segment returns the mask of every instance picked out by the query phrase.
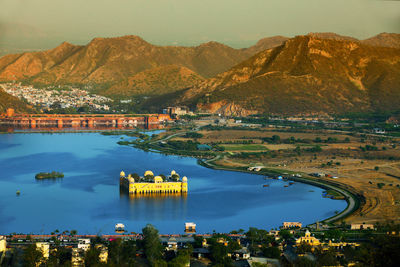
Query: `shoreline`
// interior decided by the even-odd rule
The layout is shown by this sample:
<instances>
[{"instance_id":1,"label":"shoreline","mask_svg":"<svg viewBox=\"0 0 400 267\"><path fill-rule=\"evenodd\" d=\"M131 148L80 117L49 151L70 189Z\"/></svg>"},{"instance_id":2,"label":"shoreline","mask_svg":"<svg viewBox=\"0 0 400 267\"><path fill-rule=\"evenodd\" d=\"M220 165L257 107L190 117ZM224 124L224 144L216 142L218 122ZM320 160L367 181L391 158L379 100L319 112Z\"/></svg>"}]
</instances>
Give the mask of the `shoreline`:
<instances>
[{"instance_id":1,"label":"shoreline","mask_svg":"<svg viewBox=\"0 0 400 267\"><path fill-rule=\"evenodd\" d=\"M329 223L333 223L345 218L349 216L357 210L361 205L363 201L362 196L357 196L356 192L350 192L348 188L343 188L343 185L336 183L331 182L311 179L300 177L291 177L287 180L290 180L319 187L318 188L335 190L345 196L345 199L347 203L347 207L339 213L320 221L321 222ZM269 175L272 173L267 171L260 171L255 173L254 171L243 170L214 164L210 164L207 160L198 159L198 164L204 167L214 169L240 172L253 174L256 175ZM214 158L210 160L216 160Z\"/></svg>"}]
</instances>

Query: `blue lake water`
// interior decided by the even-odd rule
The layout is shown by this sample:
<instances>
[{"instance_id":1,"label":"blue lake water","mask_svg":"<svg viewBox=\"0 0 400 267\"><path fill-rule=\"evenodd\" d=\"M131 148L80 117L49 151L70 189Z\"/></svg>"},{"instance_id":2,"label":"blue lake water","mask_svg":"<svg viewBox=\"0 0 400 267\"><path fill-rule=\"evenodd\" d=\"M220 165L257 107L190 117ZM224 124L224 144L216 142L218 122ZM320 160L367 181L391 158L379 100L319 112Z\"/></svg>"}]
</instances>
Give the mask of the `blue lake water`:
<instances>
[{"instance_id":1,"label":"blue lake water","mask_svg":"<svg viewBox=\"0 0 400 267\"><path fill-rule=\"evenodd\" d=\"M0 234L15 233L47 234L57 229L62 231L75 229L82 234L113 234L115 223L123 222L129 232L139 232L148 223L152 223L164 234L174 234L183 233L185 222L195 222L199 233L227 232L241 228L246 230L250 226L266 229L277 228L284 221L298 221L307 224L332 216L346 207L346 201L333 200L322 197L322 189L310 185L298 183L284 188L286 182L277 180L264 180L262 176L243 173L214 170L197 165L197 159L146 152L130 147L117 145L121 136L104 136L97 133L31 134L0 134ZM188 176L189 192L186 196L167 196L130 198L119 191L119 174L121 170L142 175L147 170L151 170L156 174L169 174L173 169L182 176ZM65 179L38 181L33 177L39 172L54 171L64 172ZM21 191L20 196L15 195L17 190ZM262 187L267 183L270 187Z\"/></svg>"}]
</instances>

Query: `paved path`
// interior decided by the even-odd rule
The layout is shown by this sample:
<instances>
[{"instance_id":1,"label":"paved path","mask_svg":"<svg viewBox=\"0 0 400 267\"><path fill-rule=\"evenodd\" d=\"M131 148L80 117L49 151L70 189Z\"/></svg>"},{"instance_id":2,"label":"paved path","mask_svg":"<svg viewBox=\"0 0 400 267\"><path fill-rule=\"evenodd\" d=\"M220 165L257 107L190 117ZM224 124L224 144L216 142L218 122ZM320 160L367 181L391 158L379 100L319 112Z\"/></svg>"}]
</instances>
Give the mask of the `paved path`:
<instances>
[{"instance_id":1,"label":"paved path","mask_svg":"<svg viewBox=\"0 0 400 267\"><path fill-rule=\"evenodd\" d=\"M345 190L342 189L337 187L321 183L322 184L325 186L330 187L334 190L339 192L345 196L347 200L348 205L345 210L344 210L340 213L332 217L325 220L323 221L327 223L332 222L338 220L343 217L345 217L351 214L353 211L355 207L355 201L352 195Z\"/></svg>"}]
</instances>

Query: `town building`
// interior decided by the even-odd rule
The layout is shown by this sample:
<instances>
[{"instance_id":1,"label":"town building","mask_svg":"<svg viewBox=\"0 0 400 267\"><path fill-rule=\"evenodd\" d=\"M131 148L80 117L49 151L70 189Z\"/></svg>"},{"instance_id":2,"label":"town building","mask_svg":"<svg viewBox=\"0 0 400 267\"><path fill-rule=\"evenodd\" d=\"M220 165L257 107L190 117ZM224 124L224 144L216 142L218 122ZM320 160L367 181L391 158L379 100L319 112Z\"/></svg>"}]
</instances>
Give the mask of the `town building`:
<instances>
[{"instance_id":1,"label":"town building","mask_svg":"<svg viewBox=\"0 0 400 267\"><path fill-rule=\"evenodd\" d=\"M228 257L230 257L236 260L246 260L250 258L250 253L246 246L240 249L235 251L232 253L228 253Z\"/></svg>"},{"instance_id":2,"label":"town building","mask_svg":"<svg viewBox=\"0 0 400 267\"><path fill-rule=\"evenodd\" d=\"M374 128L373 131L375 134L384 134L387 132L383 129L379 128Z\"/></svg>"},{"instance_id":3,"label":"town building","mask_svg":"<svg viewBox=\"0 0 400 267\"><path fill-rule=\"evenodd\" d=\"M36 245L37 250L41 251L43 255L43 256L45 259L49 258L50 252L50 244L47 242L37 242Z\"/></svg>"},{"instance_id":4,"label":"town building","mask_svg":"<svg viewBox=\"0 0 400 267\"><path fill-rule=\"evenodd\" d=\"M87 251L90 249L91 243L90 239L78 239L78 243L77 248L82 250L86 252Z\"/></svg>"},{"instance_id":5,"label":"town building","mask_svg":"<svg viewBox=\"0 0 400 267\"><path fill-rule=\"evenodd\" d=\"M0 253L5 252L7 248L7 244L6 237L4 236L0 236Z\"/></svg>"},{"instance_id":6,"label":"town building","mask_svg":"<svg viewBox=\"0 0 400 267\"><path fill-rule=\"evenodd\" d=\"M75 267L79 267L84 266L84 251L80 249L76 248L72 248L71 265L71 266Z\"/></svg>"},{"instance_id":7,"label":"town building","mask_svg":"<svg viewBox=\"0 0 400 267\"><path fill-rule=\"evenodd\" d=\"M171 250L173 251L177 251L178 247L178 243L175 237L171 237L167 242L167 245L166 250L171 251Z\"/></svg>"},{"instance_id":8,"label":"town building","mask_svg":"<svg viewBox=\"0 0 400 267\"><path fill-rule=\"evenodd\" d=\"M302 228L302 223L298 222L283 222L283 227L284 229L293 228Z\"/></svg>"},{"instance_id":9,"label":"town building","mask_svg":"<svg viewBox=\"0 0 400 267\"><path fill-rule=\"evenodd\" d=\"M359 247L360 245L359 243L341 242L334 242L331 240L330 239L328 243L324 243L322 244L323 250L329 250L331 248L335 248L337 250L343 249L345 247L349 247L347 246L354 247Z\"/></svg>"},{"instance_id":10,"label":"town building","mask_svg":"<svg viewBox=\"0 0 400 267\"><path fill-rule=\"evenodd\" d=\"M101 244L96 244L95 247L99 252L99 261L103 263L107 263L108 259L108 249L105 245Z\"/></svg>"},{"instance_id":11,"label":"town building","mask_svg":"<svg viewBox=\"0 0 400 267\"><path fill-rule=\"evenodd\" d=\"M311 236L311 233L307 230L304 237L301 237L296 240L296 245L302 245L300 244L304 243L308 244L312 246L317 246L321 244L321 243L318 239L313 236Z\"/></svg>"},{"instance_id":12,"label":"town building","mask_svg":"<svg viewBox=\"0 0 400 267\"><path fill-rule=\"evenodd\" d=\"M351 230L365 230L369 229L372 230L374 229L374 225L373 224L357 223L352 223L351 226Z\"/></svg>"},{"instance_id":13,"label":"town building","mask_svg":"<svg viewBox=\"0 0 400 267\"><path fill-rule=\"evenodd\" d=\"M189 113L189 109L187 107L181 106L177 106L179 107L168 107L162 111L166 114L168 114L172 117L176 116L180 116L185 115Z\"/></svg>"},{"instance_id":14,"label":"town building","mask_svg":"<svg viewBox=\"0 0 400 267\"><path fill-rule=\"evenodd\" d=\"M210 251L206 248L194 248L193 251L193 256L198 259L203 259L201 258L209 257L210 255Z\"/></svg>"}]
</instances>

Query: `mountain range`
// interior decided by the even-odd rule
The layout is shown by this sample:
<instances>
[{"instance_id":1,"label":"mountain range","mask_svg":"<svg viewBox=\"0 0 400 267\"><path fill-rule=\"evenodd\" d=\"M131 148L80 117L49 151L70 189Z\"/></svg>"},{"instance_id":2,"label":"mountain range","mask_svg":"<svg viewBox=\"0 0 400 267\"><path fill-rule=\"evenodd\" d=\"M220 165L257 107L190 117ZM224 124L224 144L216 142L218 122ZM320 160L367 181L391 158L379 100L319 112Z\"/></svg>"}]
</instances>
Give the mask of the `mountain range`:
<instances>
[{"instance_id":1,"label":"mountain range","mask_svg":"<svg viewBox=\"0 0 400 267\"><path fill-rule=\"evenodd\" d=\"M263 112L280 113L323 113L357 111L394 110L399 109L400 81L400 34L383 33L365 40L361 40L332 33L311 33L307 35L290 38L279 36L262 39L249 48L235 49L217 42L209 42L193 47L152 45L138 36L126 36L114 38L96 38L86 45L80 46L65 42L51 50L8 55L0 58L0 82L15 80L35 84L92 84L98 93L117 98L123 98L142 95L150 96L149 105L156 103L160 107L157 99L162 100L162 104L174 104L189 105L203 110L238 115L244 115Z\"/></svg>"},{"instance_id":2,"label":"mountain range","mask_svg":"<svg viewBox=\"0 0 400 267\"><path fill-rule=\"evenodd\" d=\"M286 41L283 45L259 53L229 70L203 82L185 91L178 101L180 103L190 103L199 109L223 114L246 115L266 112L271 113L304 114L383 111L400 110L400 48L367 45L360 42L342 39L332 39L311 35L296 37Z\"/></svg>"},{"instance_id":3,"label":"mountain range","mask_svg":"<svg viewBox=\"0 0 400 267\"><path fill-rule=\"evenodd\" d=\"M189 80L196 81L200 79L209 78L230 68L253 55L255 53L270 48L270 43L266 40L247 49L237 49L215 42L208 42L195 47L165 46L159 46L153 45L136 36L125 36L116 38L95 38L88 44L84 46L78 46L65 42L53 49L45 51L8 55L0 58L0 81L17 80L26 80L33 83L48 84L83 84L87 83L100 84L108 84L110 91L103 92L108 95L122 95L142 93L144 91L151 90L163 91L159 84L175 85L167 79L170 75L164 77L163 73L179 69L176 73L185 73L176 77L178 86L194 85L186 83ZM189 71L193 73L192 77L187 77ZM153 75L160 76L156 80Z\"/></svg>"}]
</instances>

